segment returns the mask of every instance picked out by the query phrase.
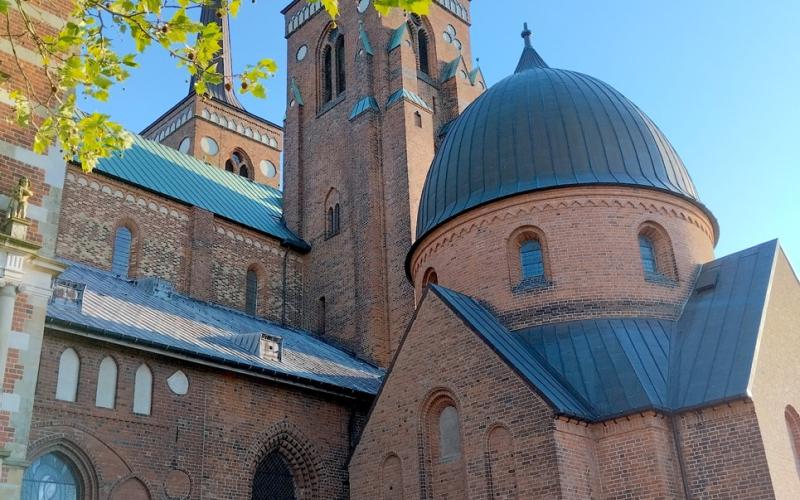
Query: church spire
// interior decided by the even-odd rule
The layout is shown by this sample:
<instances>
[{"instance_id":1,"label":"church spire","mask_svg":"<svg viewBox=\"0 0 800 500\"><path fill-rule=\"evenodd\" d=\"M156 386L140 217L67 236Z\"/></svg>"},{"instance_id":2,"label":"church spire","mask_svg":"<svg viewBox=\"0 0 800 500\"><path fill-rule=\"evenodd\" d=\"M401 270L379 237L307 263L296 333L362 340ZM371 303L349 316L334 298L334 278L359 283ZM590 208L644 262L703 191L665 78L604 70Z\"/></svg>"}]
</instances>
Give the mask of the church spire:
<instances>
[{"instance_id":1,"label":"church spire","mask_svg":"<svg viewBox=\"0 0 800 500\"><path fill-rule=\"evenodd\" d=\"M524 46L522 54L517 67L514 73L519 73L527 70L539 68L547 68L549 67L536 51L533 47L531 40L532 33L528 27L528 23L526 22L522 33L522 37L524 40Z\"/></svg>"},{"instance_id":2,"label":"church spire","mask_svg":"<svg viewBox=\"0 0 800 500\"><path fill-rule=\"evenodd\" d=\"M213 22L219 25L222 33L220 50L217 55L213 63L216 67L217 72L223 76L223 81L218 84L212 84L208 86L208 92L214 98L240 109L244 109L233 91L233 78L232 63L230 49L230 31L228 14L219 15L221 4L221 0L215 0L209 3L203 4L201 14L200 21L205 25ZM195 81L195 77L193 76L190 83L189 94L194 93ZM226 89L225 84L229 84L230 90Z\"/></svg>"}]
</instances>

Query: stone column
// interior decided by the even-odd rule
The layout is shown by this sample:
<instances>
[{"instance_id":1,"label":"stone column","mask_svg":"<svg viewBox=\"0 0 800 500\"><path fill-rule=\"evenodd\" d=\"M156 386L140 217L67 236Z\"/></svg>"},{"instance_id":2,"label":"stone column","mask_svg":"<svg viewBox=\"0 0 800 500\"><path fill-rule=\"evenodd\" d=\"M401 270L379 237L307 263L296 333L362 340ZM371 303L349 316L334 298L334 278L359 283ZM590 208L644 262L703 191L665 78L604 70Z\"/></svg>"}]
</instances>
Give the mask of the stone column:
<instances>
[{"instance_id":1,"label":"stone column","mask_svg":"<svg viewBox=\"0 0 800 500\"><path fill-rule=\"evenodd\" d=\"M0 382L5 376L7 355L15 305L17 293L17 286L0 281ZM0 393L2 393L2 387L0 387Z\"/></svg>"}]
</instances>

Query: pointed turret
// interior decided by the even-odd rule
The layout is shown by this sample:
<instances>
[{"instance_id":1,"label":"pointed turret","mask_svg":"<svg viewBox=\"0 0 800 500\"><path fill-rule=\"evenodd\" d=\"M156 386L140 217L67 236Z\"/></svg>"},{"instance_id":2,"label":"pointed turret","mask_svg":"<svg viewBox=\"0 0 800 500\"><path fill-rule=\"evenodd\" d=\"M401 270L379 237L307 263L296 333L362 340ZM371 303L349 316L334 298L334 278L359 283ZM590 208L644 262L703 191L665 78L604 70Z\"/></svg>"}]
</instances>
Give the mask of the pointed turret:
<instances>
[{"instance_id":1,"label":"pointed turret","mask_svg":"<svg viewBox=\"0 0 800 500\"><path fill-rule=\"evenodd\" d=\"M230 50L230 35L229 18L227 14L223 15L219 13L221 6L220 0L215 0L202 6L201 16L200 20L205 25L212 23L217 23L220 27L222 34L220 45L220 49L214 62L217 72L224 77L221 83L208 86L208 92L213 98L240 109L244 109L233 91L232 81L233 79L232 62ZM189 90L189 94L193 94L195 86L195 77L192 77ZM225 84L229 84L230 90L226 89Z\"/></svg>"},{"instance_id":2,"label":"pointed turret","mask_svg":"<svg viewBox=\"0 0 800 500\"><path fill-rule=\"evenodd\" d=\"M524 48L515 73L537 68L547 68L549 67L532 46L531 39L532 32L528 29L528 24L524 22L524 29L522 33L522 37L524 40Z\"/></svg>"}]
</instances>

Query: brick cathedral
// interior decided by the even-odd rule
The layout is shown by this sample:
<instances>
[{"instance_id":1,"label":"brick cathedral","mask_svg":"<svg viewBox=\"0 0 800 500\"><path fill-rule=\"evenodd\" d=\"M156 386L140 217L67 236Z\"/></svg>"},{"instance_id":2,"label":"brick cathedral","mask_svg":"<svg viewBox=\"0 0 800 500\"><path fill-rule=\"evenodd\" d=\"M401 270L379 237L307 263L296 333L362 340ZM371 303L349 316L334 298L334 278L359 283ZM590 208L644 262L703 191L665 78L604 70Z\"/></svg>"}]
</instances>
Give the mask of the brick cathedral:
<instances>
[{"instance_id":1,"label":"brick cathedral","mask_svg":"<svg viewBox=\"0 0 800 500\"><path fill-rule=\"evenodd\" d=\"M55 147L47 156L31 152L32 131L0 124L0 207L9 207L0 229L0 373L5 375L0 405L0 498L89 500L202 499L433 499L800 498L800 283L776 240L717 259L713 251L721 230L664 133L634 104L603 81L577 72L552 68L534 47L526 25L518 67L490 88L472 58L469 0L435 0L429 16L378 15L367 0L345 2L334 25L318 4L295 0L284 9L289 70L284 125L250 114L223 83L201 97L192 91L137 135L132 148L102 162L91 175L64 161ZM31 19L44 30L59 28L70 9L68 0L29 0ZM221 24L224 37L216 65L227 78L232 75L228 19L204 6L201 20ZM11 116L11 99L0 89L1 117ZM33 58L21 62L32 75L42 70Z\"/></svg>"}]
</instances>

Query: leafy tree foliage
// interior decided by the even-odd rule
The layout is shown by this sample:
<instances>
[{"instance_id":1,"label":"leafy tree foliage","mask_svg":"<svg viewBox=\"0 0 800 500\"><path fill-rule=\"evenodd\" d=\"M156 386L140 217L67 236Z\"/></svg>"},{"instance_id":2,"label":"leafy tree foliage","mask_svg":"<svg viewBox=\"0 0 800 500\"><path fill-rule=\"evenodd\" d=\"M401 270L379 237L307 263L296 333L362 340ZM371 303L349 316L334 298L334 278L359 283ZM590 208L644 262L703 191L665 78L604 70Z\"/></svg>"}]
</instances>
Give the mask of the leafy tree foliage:
<instances>
[{"instance_id":1,"label":"leafy tree foliage","mask_svg":"<svg viewBox=\"0 0 800 500\"><path fill-rule=\"evenodd\" d=\"M278 65L269 57L255 62L227 81L217 72L214 57L219 49L222 32L216 23L204 25L192 19L191 11L213 0L74 0L70 18L56 34L43 34L32 19L28 0L0 0L0 24L5 17L5 30L22 84L11 84L10 75L0 73L0 84L9 87L9 94L14 102L15 121L21 125L36 128L34 151L42 154L56 141L63 150L65 160L78 162L85 171L91 171L100 159L132 145L130 133L104 113L82 113L77 106L78 97L83 96L103 101L108 99L112 87L125 81L138 64L137 59L147 48L156 47L166 51L195 78L195 91L204 96L209 85L222 83L228 88L236 84L240 92L262 98L266 97L265 80L275 74ZM37 92L31 78L24 70L20 52L31 45L20 42L21 37L32 44L41 62L43 75L50 89L46 93ZM392 9L402 9L418 14L427 14L431 0L374 0L375 9L384 16ZM242 0L221 0L220 16L238 14ZM321 2L328 14L335 19L339 12L339 0L308 0ZM133 42L134 52L120 53L114 45L124 38ZM12 15L21 19L21 28L11 23ZM12 32L12 27L21 29L22 33Z\"/></svg>"}]
</instances>

